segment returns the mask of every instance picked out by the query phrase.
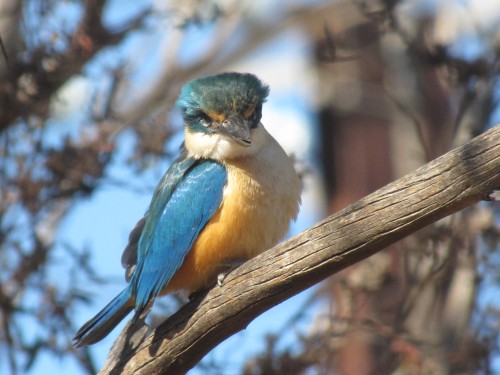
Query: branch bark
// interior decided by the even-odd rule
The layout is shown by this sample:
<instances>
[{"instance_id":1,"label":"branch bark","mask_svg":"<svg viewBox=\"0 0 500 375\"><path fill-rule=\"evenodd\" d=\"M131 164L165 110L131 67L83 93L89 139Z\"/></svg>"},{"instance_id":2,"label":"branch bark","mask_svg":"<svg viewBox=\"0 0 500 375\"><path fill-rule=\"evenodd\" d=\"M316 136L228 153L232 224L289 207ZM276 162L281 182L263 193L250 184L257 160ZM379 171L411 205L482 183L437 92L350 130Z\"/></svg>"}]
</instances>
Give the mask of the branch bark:
<instances>
[{"instance_id":1,"label":"branch bark","mask_svg":"<svg viewBox=\"0 0 500 375\"><path fill-rule=\"evenodd\" d=\"M136 345L133 340L129 340L130 332L127 326L116 342L100 374L141 374L184 373L194 366L214 347L228 337L244 328L261 313L343 269L370 256L415 231L444 217L482 200L488 200L493 191L500 188L500 124L475 139L427 164L408 175L388 185L324 220L317 225L247 262L228 275L221 287L216 286L186 305L157 328L147 338Z\"/></svg>"}]
</instances>

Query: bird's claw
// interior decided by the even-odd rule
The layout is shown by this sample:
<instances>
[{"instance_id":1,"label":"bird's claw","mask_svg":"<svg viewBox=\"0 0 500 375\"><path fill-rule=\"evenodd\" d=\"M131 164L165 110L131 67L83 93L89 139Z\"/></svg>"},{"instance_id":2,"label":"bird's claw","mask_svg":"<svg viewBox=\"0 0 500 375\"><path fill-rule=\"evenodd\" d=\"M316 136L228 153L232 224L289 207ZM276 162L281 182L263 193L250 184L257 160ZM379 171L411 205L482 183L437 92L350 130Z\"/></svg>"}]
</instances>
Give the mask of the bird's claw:
<instances>
[{"instance_id":1,"label":"bird's claw","mask_svg":"<svg viewBox=\"0 0 500 375\"><path fill-rule=\"evenodd\" d=\"M222 272L217 275L217 284L220 288L223 284L223 282L226 277L228 273L229 272Z\"/></svg>"},{"instance_id":2,"label":"bird's claw","mask_svg":"<svg viewBox=\"0 0 500 375\"><path fill-rule=\"evenodd\" d=\"M245 260L241 259L242 260L238 259L237 260L231 261L228 263L224 264L225 270L221 272L217 275L217 284L220 288L222 286L225 279L228 275L230 273L239 266L245 262Z\"/></svg>"}]
</instances>

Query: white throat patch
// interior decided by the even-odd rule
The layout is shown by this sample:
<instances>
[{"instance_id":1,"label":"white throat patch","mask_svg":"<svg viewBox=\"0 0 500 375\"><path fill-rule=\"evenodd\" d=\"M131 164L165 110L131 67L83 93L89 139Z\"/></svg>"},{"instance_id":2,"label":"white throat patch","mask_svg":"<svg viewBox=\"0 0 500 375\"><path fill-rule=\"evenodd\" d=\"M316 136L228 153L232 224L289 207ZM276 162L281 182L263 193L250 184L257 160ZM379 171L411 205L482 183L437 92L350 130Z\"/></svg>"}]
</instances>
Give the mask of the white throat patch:
<instances>
[{"instance_id":1,"label":"white throat patch","mask_svg":"<svg viewBox=\"0 0 500 375\"><path fill-rule=\"evenodd\" d=\"M251 131L251 145L247 147L243 146L235 141L226 136L218 134L205 134L190 131L189 128L185 127L185 146L190 156L197 158L209 158L221 161L228 159L233 159L255 155L268 141L270 136L261 123L257 127Z\"/></svg>"}]
</instances>

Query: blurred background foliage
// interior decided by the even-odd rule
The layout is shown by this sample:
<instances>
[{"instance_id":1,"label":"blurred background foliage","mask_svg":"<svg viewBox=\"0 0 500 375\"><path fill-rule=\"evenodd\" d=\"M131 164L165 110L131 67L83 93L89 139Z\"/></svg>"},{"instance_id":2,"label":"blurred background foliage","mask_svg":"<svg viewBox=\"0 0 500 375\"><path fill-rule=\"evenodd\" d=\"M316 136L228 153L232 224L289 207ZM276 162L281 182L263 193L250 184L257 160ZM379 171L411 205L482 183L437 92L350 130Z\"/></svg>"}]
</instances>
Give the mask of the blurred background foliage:
<instances>
[{"instance_id":1,"label":"blurred background foliage","mask_svg":"<svg viewBox=\"0 0 500 375\"><path fill-rule=\"evenodd\" d=\"M259 75L277 91L294 98L294 90L307 97L299 106L306 114L303 129L314 137L305 160L295 151L317 217L336 211L482 132L499 119L500 5L494 0L402 0L274 1L262 2L227 0L187 1L3 0L0 4L0 352L1 368L13 374L37 371L43 362L72 359L81 373L95 373L101 364L92 349L74 350L71 338L83 319L76 314L81 308L99 309L93 303L96 290L110 282L119 264L110 265L115 271L107 273L95 266L98 255L90 244L80 246L61 238L60 232L77 205L87 203L97 192L109 189L124 189L150 196L155 183L175 153L182 124L173 104L181 85L193 77L229 70L247 70ZM287 317L284 332L293 333L293 341L282 339L285 334L271 333L261 337L262 351L248 356L238 368L221 360L204 360L197 369L203 373L286 374L485 374L499 371L499 206L480 204L433 224L371 258L332 277L314 290L298 315ZM286 118L272 117L277 139L294 139ZM305 145L295 138L287 149L291 152ZM307 312L312 318L299 330L298 323ZM291 59L287 49L297 50L301 58ZM79 230L84 233L95 230L90 222ZM118 255L122 249L115 245L107 250ZM109 239L109 243L125 243L125 232L122 239Z\"/></svg>"}]
</instances>

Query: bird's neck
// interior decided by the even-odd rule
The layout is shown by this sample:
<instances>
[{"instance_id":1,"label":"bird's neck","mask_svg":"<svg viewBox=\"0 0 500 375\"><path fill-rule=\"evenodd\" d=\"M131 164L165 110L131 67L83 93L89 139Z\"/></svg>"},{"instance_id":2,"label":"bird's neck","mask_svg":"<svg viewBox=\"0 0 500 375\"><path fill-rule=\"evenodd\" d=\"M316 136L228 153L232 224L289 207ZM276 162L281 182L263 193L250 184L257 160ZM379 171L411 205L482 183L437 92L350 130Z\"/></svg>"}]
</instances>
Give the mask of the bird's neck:
<instances>
[{"instance_id":1,"label":"bird's neck","mask_svg":"<svg viewBox=\"0 0 500 375\"><path fill-rule=\"evenodd\" d=\"M194 132L185 126L185 147L189 156L197 159L204 158L213 159L222 162L229 160L255 156L269 141L272 138L261 123L256 128L252 130L252 142L250 146L246 147L233 142L223 135L215 134L205 134L198 132Z\"/></svg>"}]
</instances>

